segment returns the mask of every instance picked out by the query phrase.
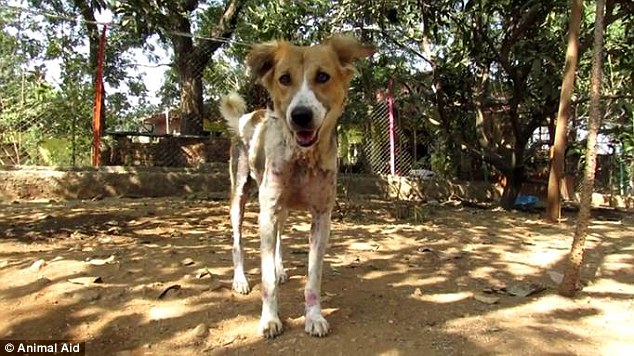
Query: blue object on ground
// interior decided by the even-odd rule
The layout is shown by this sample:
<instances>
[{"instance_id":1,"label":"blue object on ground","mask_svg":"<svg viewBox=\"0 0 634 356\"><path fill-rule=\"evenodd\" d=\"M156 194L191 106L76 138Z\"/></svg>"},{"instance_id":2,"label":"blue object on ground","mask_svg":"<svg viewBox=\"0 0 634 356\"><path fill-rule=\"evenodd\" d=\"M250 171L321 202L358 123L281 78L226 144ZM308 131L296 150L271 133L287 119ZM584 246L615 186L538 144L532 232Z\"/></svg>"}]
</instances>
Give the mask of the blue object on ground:
<instances>
[{"instance_id":1,"label":"blue object on ground","mask_svg":"<svg viewBox=\"0 0 634 356\"><path fill-rule=\"evenodd\" d=\"M514 203L514 205L519 206L531 206L535 205L538 201L538 197L531 195L518 195Z\"/></svg>"}]
</instances>

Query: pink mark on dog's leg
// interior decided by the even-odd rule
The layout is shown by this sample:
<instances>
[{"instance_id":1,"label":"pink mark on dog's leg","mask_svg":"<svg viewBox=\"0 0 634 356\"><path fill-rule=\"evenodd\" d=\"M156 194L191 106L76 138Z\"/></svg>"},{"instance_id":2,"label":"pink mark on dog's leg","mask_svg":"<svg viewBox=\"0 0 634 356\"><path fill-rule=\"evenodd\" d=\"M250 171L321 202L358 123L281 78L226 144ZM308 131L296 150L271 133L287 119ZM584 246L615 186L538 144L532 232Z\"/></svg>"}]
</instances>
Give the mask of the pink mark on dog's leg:
<instances>
[{"instance_id":1,"label":"pink mark on dog's leg","mask_svg":"<svg viewBox=\"0 0 634 356\"><path fill-rule=\"evenodd\" d=\"M314 292L310 291L306 291L305 294L305 299L306 307L309 308L317 305L317 296Z\"/></svg>"},{"instance_id":2,"label":"pink mark on dog's leg","mask_svg":"<svg viewBox=\"0 0 634 356\"><path fill-rule=\"evenodd\" d=\"M261 292L262 299L263 301L267 300L269 295L266 289L263 288L262 293Z\"/></svg>"}]
</instances>

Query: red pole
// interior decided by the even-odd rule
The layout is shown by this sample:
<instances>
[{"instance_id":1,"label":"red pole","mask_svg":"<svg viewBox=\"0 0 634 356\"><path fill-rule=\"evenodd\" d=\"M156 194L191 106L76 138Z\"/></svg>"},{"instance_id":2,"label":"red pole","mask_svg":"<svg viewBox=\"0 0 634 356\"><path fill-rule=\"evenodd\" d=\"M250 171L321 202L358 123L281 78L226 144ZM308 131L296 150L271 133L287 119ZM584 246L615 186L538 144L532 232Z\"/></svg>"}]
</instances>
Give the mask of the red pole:
<instances>
[{"instance_id":1,"label":"red pole","mask_svg":"<svg viewBox=\"0 0 634 356\"><path fill-rule=\"evenodd\" d=\"M388 110L389 129L390 151L390 169L391 175L395 175L396 171L395 166L395 134L394 115L393 110L394 112L394 100L391 92L393 82L391 78L388 83L388 91L387 96Z\"/></svg>"},{"instance_id":2,"label":"red pole","mask_svg":"<svg viewBox=\"0 0 634 356\"><path fill-rule=\"evenodd\" d=\"M92 154L92 165L96 167L100 165L101 151L101 137L104 125L104 120L102 107L104 91L103 78L103 68L107 26L104 25L100 39L98 51L95 85L95 100L93 116L93 131Z\"/></svg>"}]
</instances>

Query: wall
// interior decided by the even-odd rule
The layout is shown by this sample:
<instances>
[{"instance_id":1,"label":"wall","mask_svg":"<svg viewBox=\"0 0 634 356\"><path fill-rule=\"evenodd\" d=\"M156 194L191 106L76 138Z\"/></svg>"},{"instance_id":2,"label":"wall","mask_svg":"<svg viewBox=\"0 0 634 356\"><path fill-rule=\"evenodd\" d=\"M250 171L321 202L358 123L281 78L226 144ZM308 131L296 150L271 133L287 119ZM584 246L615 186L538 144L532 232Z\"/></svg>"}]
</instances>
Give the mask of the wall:
<instances>
[{"instance_id":1,"label":"wall","mask_svg":"<svg viewBox=\"0 0 634 356\"><path fill-rule=\"evenodd\" d=\"M21 168L5 167L0 170L0 201L41 199L90 199L108 197L147 197L186 196L204 198L228 198L229 191L228 165L223 163L202 164L199 168L130 167L111 167L72 169L41 167L25 167ZM426 181L404 177L359 175L355 174L340 174L338 181L338 195L343 198L347 197L355 199L397 199L419 201L443 201L452 197L481 202L495 202L499 199L501 192L495 185L482 182L452 182L432 180ZM634 198L596 194L593 197L593 205L611 205L621 207L634 208Z\"/></svg>"}]
</instances>

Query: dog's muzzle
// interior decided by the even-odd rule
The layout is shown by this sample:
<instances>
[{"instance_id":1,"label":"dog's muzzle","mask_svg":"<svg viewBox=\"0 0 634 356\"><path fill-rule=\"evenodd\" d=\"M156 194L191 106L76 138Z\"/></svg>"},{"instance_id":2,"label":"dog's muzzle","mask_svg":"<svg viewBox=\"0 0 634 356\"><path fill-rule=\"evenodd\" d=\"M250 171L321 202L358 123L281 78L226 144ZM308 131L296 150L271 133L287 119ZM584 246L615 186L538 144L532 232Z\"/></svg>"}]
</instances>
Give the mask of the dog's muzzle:
<instances>
[{"instance_id":1,"label":"dog's muzzle","mask_svg":"<svg viewBox=\"0 0 634 356\"><path fill-rule=\"evenodd\" d=\"M318 135L318 130L314 128L313 111L309 108L305 106L298 106L291 111L291 119L292 127L297 144L302 147L310 147L317 141Z\"/></svg>"}]
</instances>

